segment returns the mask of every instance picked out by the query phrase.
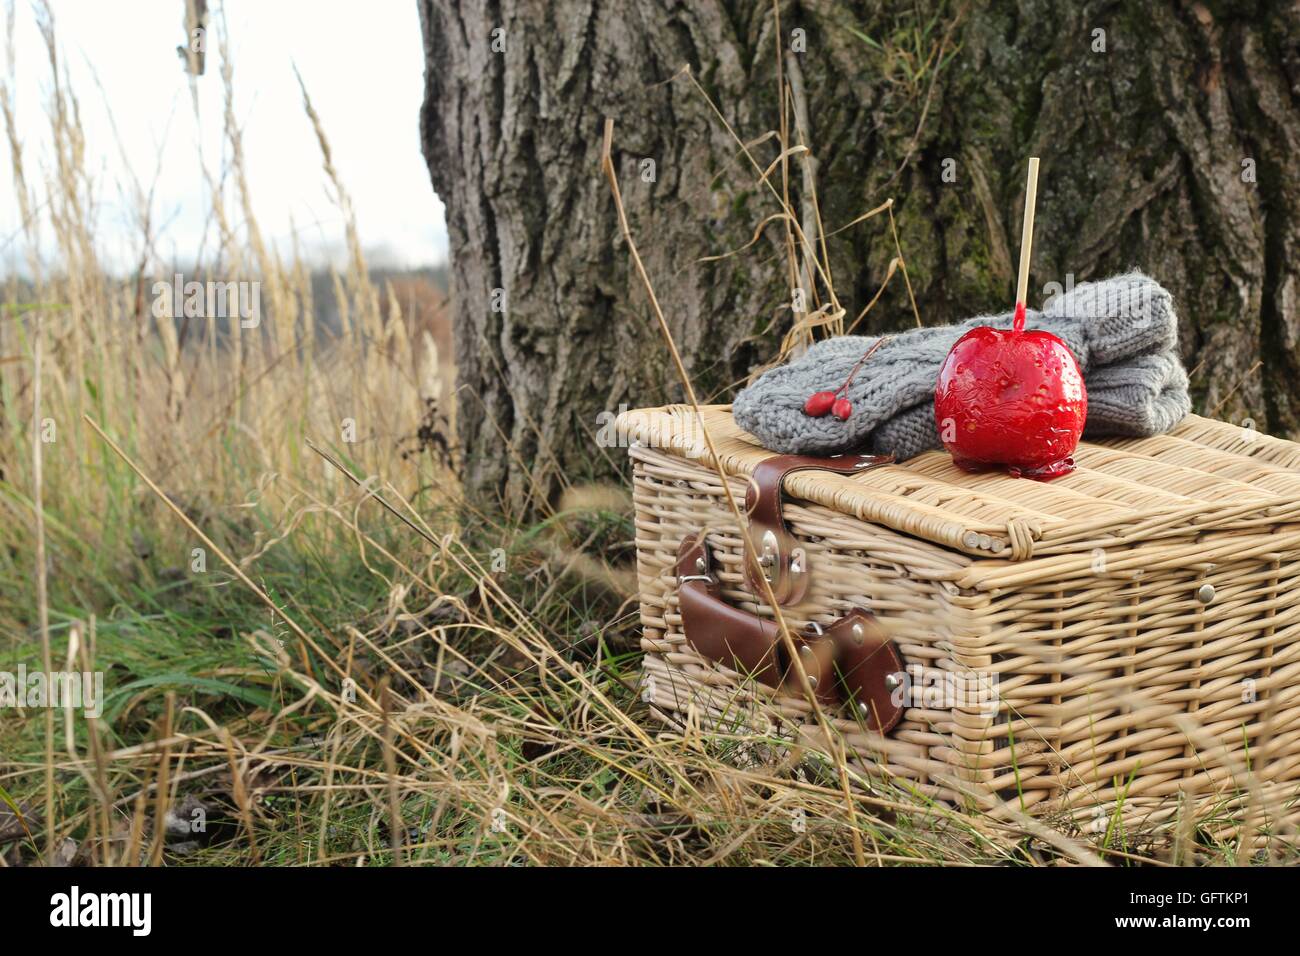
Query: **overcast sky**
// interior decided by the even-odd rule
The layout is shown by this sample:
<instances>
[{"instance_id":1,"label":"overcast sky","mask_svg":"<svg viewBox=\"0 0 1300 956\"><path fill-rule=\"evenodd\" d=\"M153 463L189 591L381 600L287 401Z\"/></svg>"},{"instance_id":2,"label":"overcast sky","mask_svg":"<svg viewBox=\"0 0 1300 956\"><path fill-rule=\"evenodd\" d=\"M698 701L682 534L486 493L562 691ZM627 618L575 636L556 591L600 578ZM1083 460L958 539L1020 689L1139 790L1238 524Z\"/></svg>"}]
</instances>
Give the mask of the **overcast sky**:
<instances>
[{"instance_id":1,"label":"overcast sky","mask_svg":"<svg viewBox=\"0 0 1300 956\"><path fill-rule=\"evenodd\" d=\"M364 246L376 265L417 266L446 261L447 245L442 206L433 193L419 148L418 115L424 78L416 3L406 0L224 0L234 65L236 112L243 129L249 183L259 226L287 258L292 228L312 257L336 254L342 238L341 221L326 192L320 152L292 73L296 63L325 127L342 180L352 196ZM130 167L146 186L159 169L153 218L163 226L158 250L163 259L191 260L198 249L208 209L204 179L195 157L200 146L211 169L221 167L222 94L214 36L209 45L208 72L199 79L200 115L196 118L176 48L183 40L183 0L52 0L57 36L80 103L87 144L87 162L95 182L96 233L108 262L119 267L137 259L138 243L125 172ZM48 174L52 164L46 111L51 85L50 71L30 2L16 0L14 99L29 181ZM22 225L13 199L10 148L0 140L0 272L22 267L24 252L14 235ZM8 56L0 49L0 65L10 77Z\"/></svg>"}]
</instances>

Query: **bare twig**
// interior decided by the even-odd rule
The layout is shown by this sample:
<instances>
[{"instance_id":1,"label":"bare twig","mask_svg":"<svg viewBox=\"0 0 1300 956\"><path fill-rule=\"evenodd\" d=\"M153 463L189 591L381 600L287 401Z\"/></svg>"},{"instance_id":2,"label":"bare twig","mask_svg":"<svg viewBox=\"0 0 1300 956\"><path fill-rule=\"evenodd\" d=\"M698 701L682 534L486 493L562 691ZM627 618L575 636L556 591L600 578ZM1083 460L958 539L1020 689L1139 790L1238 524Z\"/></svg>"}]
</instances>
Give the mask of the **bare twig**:
<instances>
[{"instance_id":1,"label":"bare twig","mask_svg":"<svg viewBox=\"0 0 1300 956\"><path fill-rule=\"evenodd\" d=\"M1259 360L1249 369L1247 373L1232 386L1210 413L1209 417L1216 417L1218 412L1227 402L1263 364L1263 360Z\"/></svg>"},{"instance_id":2,"label":"bare twig","mask_svg":"<svg viewBox=\"0 0 1300 956\"><path fill-rule=\"evenodd\" d=\"M42 397L43 323L39 311L34 319L32 452L33 460L33 503L35 518L35 576L37 596L38 617L43 670L49 680L53 667L50 636L43 493L43 456ZM45 707L45 793L46 861L48 866L53 863L57 822L54 815L54 707Z\"/></svg>"},{"instance_id":3,"label":"bare twig","mask_svg":"<svg viewBox=\"0 0 1300 956\"><path fill-rule=\"evenodd\" d=\"M742 532L746 524L731 489L721 458L705 423L693 385L667 323L633 238L623 204L616 171L612 159L613 119L606 119L602 151L602 167L611 188L620 228L637 272L645 289L658 325L696 419L738 530ZM833 748L836 734L825 715L809 681L781 607L759 565L753 549L746 548L745 554L755 581L759 583L768 606L772 609L779 634L790 660L799 685L829 746ZM853 826L852 836L858 865L865 865L860 835L857 829L852 802L847 806ZM838 763L840 774L845 777L847 770L841 754Z\"/></svg>"}]
</instances>

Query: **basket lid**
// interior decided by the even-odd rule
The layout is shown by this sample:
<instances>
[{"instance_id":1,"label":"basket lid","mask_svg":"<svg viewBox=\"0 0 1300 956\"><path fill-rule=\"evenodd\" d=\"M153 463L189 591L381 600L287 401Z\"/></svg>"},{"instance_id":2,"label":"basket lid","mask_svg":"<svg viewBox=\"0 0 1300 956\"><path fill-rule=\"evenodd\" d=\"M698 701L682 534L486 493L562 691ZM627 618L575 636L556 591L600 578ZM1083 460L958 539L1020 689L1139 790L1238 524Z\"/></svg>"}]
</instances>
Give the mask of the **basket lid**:
<instances>
[{"instance_id":1,"label":"basket lid","mask_svg":"<svg viewBox=\"0 0 1300 956\"><path fill-rule=\"evenodd\" d=\"M1077 471L1045 483L994 473L969 473L956 467L946 452L932 451L904 462L846 476L817 470L793 473L783 483L787 494L978 557L1021 560L1036 556L1069 554L1151 540L1183 538L1213 530L1240 529L1266 530L1272 525L1300 521L1300 445L1236 426L1192 415L1165 436L1081 443L1076 453ZM713 466L702 428L708 430L724 473L749 476L759 462L774 455L735 423L728 405L701 406L699 419L688 404L623 412L615 422L619 433L636 442Z\"/></svg>"}]
</instances>

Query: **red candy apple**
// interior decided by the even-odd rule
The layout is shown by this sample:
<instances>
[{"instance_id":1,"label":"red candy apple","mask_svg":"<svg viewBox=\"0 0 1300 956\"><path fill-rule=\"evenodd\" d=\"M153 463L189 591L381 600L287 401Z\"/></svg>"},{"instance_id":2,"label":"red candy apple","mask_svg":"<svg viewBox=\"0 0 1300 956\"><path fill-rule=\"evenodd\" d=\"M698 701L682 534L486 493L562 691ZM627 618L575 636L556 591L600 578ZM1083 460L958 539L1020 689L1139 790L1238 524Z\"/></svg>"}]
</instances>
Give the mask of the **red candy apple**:
<instances>
[{"instance_id":1,"label":"red candy apple","mask_svg":"<svg viewBox=\"0 0 1300 956\"><path fill-rule=\"evenodd\" d=\"M1071 472L1075 466L1072 458L1085 426L1087 407L1086 386L1074 355L1060 339L1046 331L977 327L957 341L941 368L935 394L935 415L940 437L957 465L970 471L1004 467L1012 474L1046 481Z\"/></svg>"}]
</instances>

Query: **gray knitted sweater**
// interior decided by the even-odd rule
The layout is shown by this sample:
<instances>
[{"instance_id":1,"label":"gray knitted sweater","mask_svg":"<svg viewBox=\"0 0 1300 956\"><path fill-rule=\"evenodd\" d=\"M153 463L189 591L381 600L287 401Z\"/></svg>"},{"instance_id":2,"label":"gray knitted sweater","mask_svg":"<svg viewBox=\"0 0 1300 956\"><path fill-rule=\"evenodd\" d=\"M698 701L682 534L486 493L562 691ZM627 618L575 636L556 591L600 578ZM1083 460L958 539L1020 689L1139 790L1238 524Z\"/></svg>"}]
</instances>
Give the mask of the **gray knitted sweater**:
<instances>
[{"instance_id":1,"label":"gray knitted sweater","mask_svg":"<svg viewBox=\"0 0 1300 956\"><path fill-rule=\"evenodd\" d=\"M869 449L876 453L894 453L900 461L940 445L933 414L933 396L939 370L954 342L970 329L982 325L1011 328L1011 312L977 317L954 326L918 329L892 336L863 366L846 392L855 410L846 422L830 415L817 419L803 414L803 403L815 391L838 388L875 337L844 336L820 341L795 361L767 372L735 398L732 411L738 424L770 449L783 453L832 454ZM1084 373L1089 401L1086 434L1142 436L1166 432L1191 411L1187 377L1177 354L1177 319L1169 292L1138 271L1078 286L1050 301L1041 312L1029 311L1026 326L1053 332L1071 349Z\"/></svg>"}]
</instances>

